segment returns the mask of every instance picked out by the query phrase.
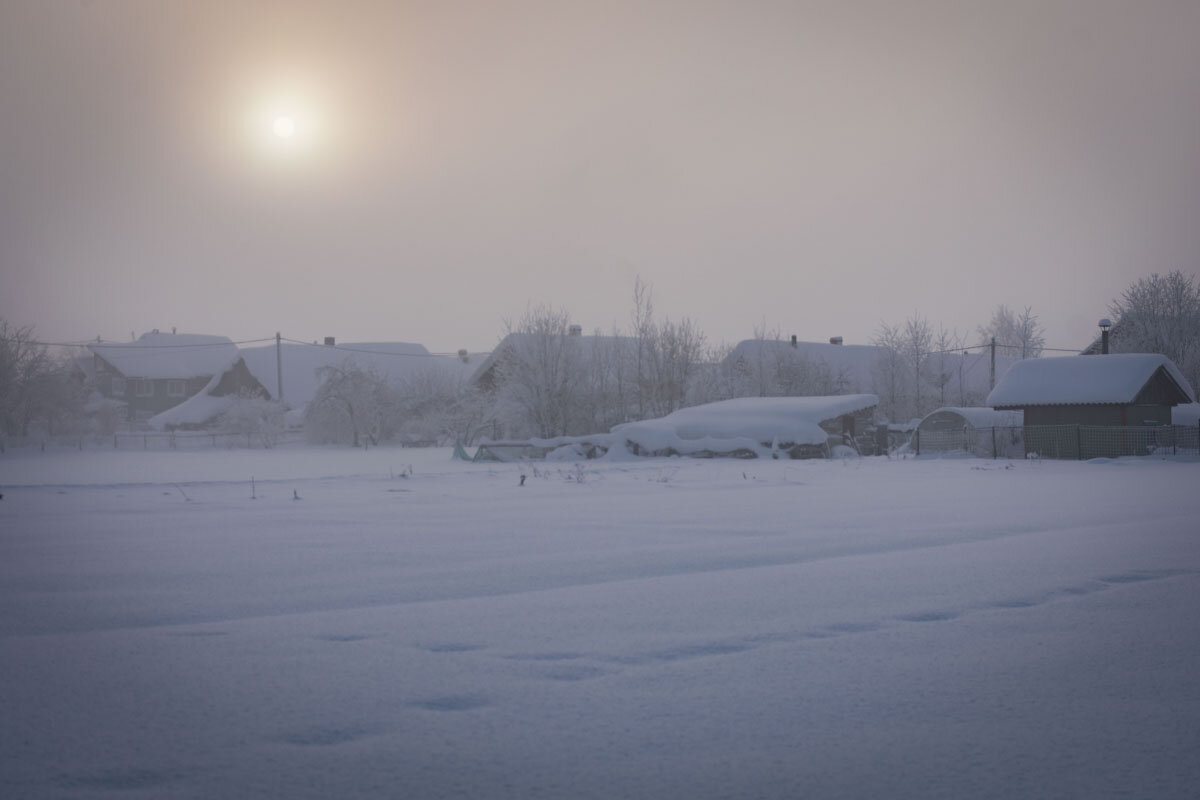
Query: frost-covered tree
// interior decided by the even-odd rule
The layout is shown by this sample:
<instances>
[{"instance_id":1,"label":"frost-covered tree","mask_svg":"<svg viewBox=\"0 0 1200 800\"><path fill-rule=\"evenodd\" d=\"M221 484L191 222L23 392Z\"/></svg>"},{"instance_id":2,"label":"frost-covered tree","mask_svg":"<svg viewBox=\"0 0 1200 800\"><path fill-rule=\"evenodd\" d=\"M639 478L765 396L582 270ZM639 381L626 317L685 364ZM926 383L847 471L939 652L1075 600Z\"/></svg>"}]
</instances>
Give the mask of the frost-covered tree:
<instances>
[{"instance_id":1,"label":"frost-covered tree","mask_svg":"<svg viewBox=\"0 0 1200 800\"><path fill-rule=\"evenodd\" d=\"M270 400L258 393L252 393L243 389L236 398L231 406L216 420L216 429L225 433L233 433L251 437L266 447L272 447L283 433L285 408L281 403Z\"/></svg>"},{"instance_id":2,"label":"frost-covered tree","mask_svg":"<svg viewBox=\"0 0 1200 800\"><path fill-rule=\"evenodd\" d=\"M1200 383L1200 289L1193 276L1186 276L1179 270L1163 275L1156 274L1136 280L1109 308L1114 320L1111 342L1112 352L1145 352L1165 354L1182 370L1195 389Z\"/></svg>"},{"instance_id":3,"label":"frost-covered tree","mask_svg":"<svg viewBox=\"0 0 1200 800\"><path fill-rule=\"evenodd\" d=\"M924 367L932 346L933 335L928 321L919 314L915 314L905 322L901 342L904 359L912 377L913 397L912 416L919 417L930 411L928 394L923 395L923 386L927 380Z\"/></svg>"},{"instance_id":4,"label":"frost-covered tree","mask_svg":"<svg viewBox=\"0 0 1200 800\"><path fill-rule=\"evenodd\" d=\"M939 326L938 332L933 341L933 353L926 362L926 374L931 385L938 398L937 402L938 406L946 406L948 394L952 394L954 380L961 373L962 359L954 357L956 351L960 350L964 344L956 332L950 332Z\"/></svg>"},{"instance_id":5,"label":"frost-covered tree","mask_svg":"<svg viewBox=\"0 0 1200 800\"><path fill-rule=\"evenodd\" d=\"M977 330L981 345L989 345L993 337L1004 355L1023 359L1040 357L1045 345L1044 331L1032 309L1028 306L1018 315L1003 304L997 307L987 325L979 326Z\"/></svg>"},{"instance_id":6,"label":"frost-covered tree","mask_svg":"<svg viewBox=\"0 0 1200 800\"><path fill-rule=\"evenodd\" d=\"M507 323L506 350L497 360L497 415L515 435L532 435L547 438L566 434L570 431L573 412L579 408L579 393L586 374L578 338L570 335L570 318L566 311L540 305L529 309L516 323Z\"/></svg>"},{"instance_id":7,"label":"frost-covered tree","mask_svg":"<svg viewBox=\"0 0 1200 800\"><path fill-rule=\"evenodd\" d=\"M50 435L76 431L82 423L85 392L81 383L72 377L70 357L55 357L46 346L37 341L32 326L16 327L0 318L0 445L5 436L26 437L37 431Z\"/></svg>"},{"instance_id":8,"label":"frost-covered tree","mask_svg":"<svg viewBox=\"0 0 1200 800\"><path fill-rule=\"evenodd\" d=\"M634 306L631 316L633 325L633 373L635 380L635 399L638 418L643 419L663 416L683 406L686 402L689 385L695 377L705 350L705 337L696 324L686 317L678 321L666 318L661 322L655 320L651 287L640 279L635 280L633 296Z\"/></svg>"},{"instance_id":9,"label":"frost-covered tree","mask_svg":"<svg viewBox=\"0 0 1200 800\"><path fill-rule=\"evenodd\" d=\"M358 447L365 442L376 445L394 435L398 421L399 402L394 391L386 379L371 368L361 368L351 357L339 366L318 367L317 375L321 383L305 412L305 432L309 439L317 443L346 443Z\"/></svg>"},{"instance_id":10,"label":"frost-covered tree","mask_svg":"<svg viewBox=\"0 0 1200 800\"><path fill-rule=\"evenodd\" d=\"M400 413L398 436L408 441L434 442L443 446L459 442L468 446L491 425L491 408L481 392L468 385L462 377L432 366L407 377L395 386Z\"/></svg>"}]
</instances>

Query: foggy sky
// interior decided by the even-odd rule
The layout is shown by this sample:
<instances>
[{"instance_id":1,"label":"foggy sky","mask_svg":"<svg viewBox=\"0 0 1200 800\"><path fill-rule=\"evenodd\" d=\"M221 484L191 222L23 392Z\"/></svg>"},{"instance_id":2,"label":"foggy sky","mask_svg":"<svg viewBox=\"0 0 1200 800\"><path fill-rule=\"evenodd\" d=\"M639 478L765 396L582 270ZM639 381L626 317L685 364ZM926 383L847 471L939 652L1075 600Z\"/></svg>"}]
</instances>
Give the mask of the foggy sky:
<instances>
[{"instance_id":1,"label":"foggy sky","mask_svg":"<svg viewBox=\"0 0 1200 800\"><path fill-rule=\"evenodd\" d=\"M1200 2L1102 0L959 2L687 2L531 0L469 1L0 0L0 317L36 327L42 339L115 338L155 328L232 336L416 341L435 351L486 350L530 302L563 307L587 330L627 325L635 276L653 285L659 315L691 316L712 340L736 342L763 324L804 339L867 343L881 320L900 321L915 312L969 335L1001 303L1038 312L1051 346L1084 347L1113 298L1140 276L1200 265ZM275 113L295 114L303 135L281 147L267 127Z\"/></svg>"}]
</instances>

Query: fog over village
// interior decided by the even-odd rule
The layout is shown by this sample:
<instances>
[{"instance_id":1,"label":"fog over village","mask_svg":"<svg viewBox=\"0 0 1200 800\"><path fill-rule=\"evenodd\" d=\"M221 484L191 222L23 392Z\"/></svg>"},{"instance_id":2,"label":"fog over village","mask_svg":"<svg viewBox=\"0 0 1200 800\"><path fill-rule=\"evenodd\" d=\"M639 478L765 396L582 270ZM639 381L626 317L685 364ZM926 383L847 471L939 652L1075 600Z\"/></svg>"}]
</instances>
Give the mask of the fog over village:
<instances>
[{"instance_id":1,"label":"fog over village","mask_svg":"<svg viewBox=\"0 0 1200 800\"><path fill-rule=\"evenodd\" d=\"M0 798L833 798L1194 797L1200 784L1200 627L1200 497L1200 3L1170 0L626 2L417 3L406 0L0 0Z\"/></svg>"}]
</instances>

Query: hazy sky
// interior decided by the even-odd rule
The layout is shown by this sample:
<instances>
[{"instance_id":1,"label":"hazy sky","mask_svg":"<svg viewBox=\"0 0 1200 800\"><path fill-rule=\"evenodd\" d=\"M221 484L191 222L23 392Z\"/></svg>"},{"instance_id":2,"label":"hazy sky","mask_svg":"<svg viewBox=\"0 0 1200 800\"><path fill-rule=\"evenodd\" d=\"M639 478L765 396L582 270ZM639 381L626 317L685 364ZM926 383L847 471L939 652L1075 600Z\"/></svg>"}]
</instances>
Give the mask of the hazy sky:
<instances>
[{"instance_id":1,"label":"hazy sky","mask_svg":"<svg viewBox=\"0 0 1200 800\"><path fill-rule=\"evenodd\" d=\"M1110 301L1138 276L1200 266L1200 2L1155 0L825 2L594 0L394 0L0 0L0 315L49 339L113 338L156 328L233 336L417 341L436 351L488 349L530 302L564 307L587 330L627 325L635 276L652 284L659 314L692 317L712 340L740 341L762 323L810 340L868 341L881 320L899 321L916 311L961 333L972 332L998 303L1035 308L1053 346L1084 346ZM294 120L295 136L281 140L271 126L283 114Z\"/></svg>"}]
</instances>

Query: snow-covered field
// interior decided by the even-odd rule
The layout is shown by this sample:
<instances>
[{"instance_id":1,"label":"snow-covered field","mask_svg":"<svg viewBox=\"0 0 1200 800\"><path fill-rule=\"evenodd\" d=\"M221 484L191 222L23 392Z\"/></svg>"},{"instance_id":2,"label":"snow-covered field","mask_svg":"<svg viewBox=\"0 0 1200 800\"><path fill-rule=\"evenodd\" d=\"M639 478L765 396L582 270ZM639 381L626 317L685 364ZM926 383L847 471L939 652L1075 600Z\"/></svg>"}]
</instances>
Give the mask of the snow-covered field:
<instances>
[{"instance_id":1,"label":"snow-covered field","mask_svg":"<svg viewBox=\"0 0 1200 800\"><path fill-rule=\"evenodd\" d=\"M448 451L299 449L269 451L5 453L0 464L0 798L443 798L878 798L1197 797L1200 788L1200 464L1142 459L1100 463L858 460L801 462L661 460L492 466L451 462Z\"/></svg>"}]
</instances>

